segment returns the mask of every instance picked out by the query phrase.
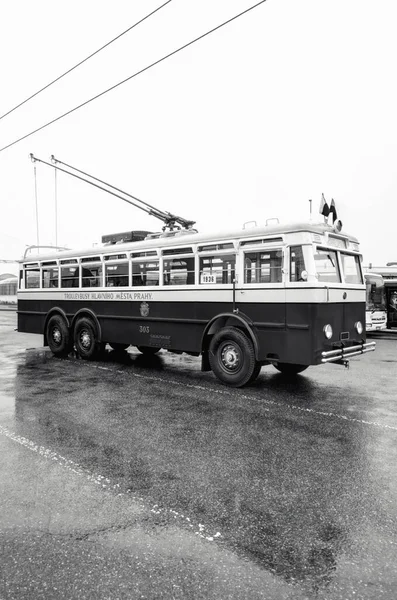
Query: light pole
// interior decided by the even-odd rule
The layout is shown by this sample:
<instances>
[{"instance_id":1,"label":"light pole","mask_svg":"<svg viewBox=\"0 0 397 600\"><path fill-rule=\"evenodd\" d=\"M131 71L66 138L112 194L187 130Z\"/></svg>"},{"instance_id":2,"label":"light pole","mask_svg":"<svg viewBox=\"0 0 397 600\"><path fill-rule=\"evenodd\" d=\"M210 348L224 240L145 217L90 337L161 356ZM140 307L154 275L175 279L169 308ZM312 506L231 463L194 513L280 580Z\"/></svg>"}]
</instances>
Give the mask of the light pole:
<instances>
[{"instance_id":1,"label":"light pole","mask_svg":"<svg viewBox=\"0 0 397 600\"><path fill-rule=\"evenodd\" d=\"M36 228L37 246L39 246L39 228L38 211L38 207L37 186L37 178L36 165L36 161L32 153L29 154L30 158L34 165L34 178L35 196L36 216Z\"/></svg>"}]
</instances>

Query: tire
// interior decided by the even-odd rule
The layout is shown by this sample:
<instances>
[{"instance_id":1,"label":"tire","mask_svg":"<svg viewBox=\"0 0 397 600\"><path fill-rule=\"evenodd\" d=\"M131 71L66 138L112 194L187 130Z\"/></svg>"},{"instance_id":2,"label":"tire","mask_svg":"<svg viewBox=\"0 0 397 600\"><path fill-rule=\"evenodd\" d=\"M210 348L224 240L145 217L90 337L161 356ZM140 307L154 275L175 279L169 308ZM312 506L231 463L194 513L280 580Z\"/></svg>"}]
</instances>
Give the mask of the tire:
<instances>
[{"instance_id":1,"label":"tire","mask_svg":"<svg viewBox=\"0 0 397 600\"><path fill-rule=\"evenodd\" d=\"M241 387L253 381L258 374L260 369L255 359L255 354L253 345L251 341L244 332L234 327L226 327L215 334L210 342L209 351L209 362L212 370L218 379L223 383L232 387Z\"/></svg>"},{"instance_id":2,"label":"tire","mask_svg":"<svg viewBox=\"0 0 397 600\"><path fill-rule=\"evenodd\" d=\"M119 352L126 350L129 346L129 344L117 343L109 343L109 344L114 351Z\"/></svg>"},{"instance_id":3,"label":"tire","mask_svg":"<svg viewBox=\"0 0 397 600\"><path fill-rule=\"evenodd\" d=\"M98 339L97 329L94 323L90 318L84 317L78 319L74 328L74 342L77 353L82 359L89 360L94 360L104 348L104 344L100 343Z\"/></svg>"},{"instance_id":4,"label":"tire","mask_svg":"<svg viewBox=\"0 0 397 600\"><path fill-rule=\"evenodd\" d=\"M46 326L46 336L49 348L54 355L60 357L66 357L72 349L72 345L70 333L68 326L64 319L59 315L54 315L49 320Z\"/></svg>"},{"instance_id":5,"label":"tire","mask_svg":"<svg viewBox=\"0 0 397 600\"><path fill-rule=\"evenodd\" d=\"M274 364L274 367L284 375L289 376L294 376L302 372L308 368L308 365L304 365L288 363L276 363L278 364Z\"/></svg>"},{"instance_id":6,"label":"tire","mask_svg":"<svg viewBox=\"0 0 397 600\"><path fill-rule=\"evenodd\" d=\"M261 370L262 366L260 363L256 362L255 367L253 373L250 378L248 382L248 384L250 384L256 380Z\"/></svg>"},{"instance_id":7,"label":"tire","mask_svg":"<svg viewBox=\"0 0 397 600\"><path fill-rule=\"evenodd\" d=\"M143 354L148 355L153 355L157 353L162 349L160 348L153 347L147 346L137 346L138 350Z\"/></svg>"}]
</instances>

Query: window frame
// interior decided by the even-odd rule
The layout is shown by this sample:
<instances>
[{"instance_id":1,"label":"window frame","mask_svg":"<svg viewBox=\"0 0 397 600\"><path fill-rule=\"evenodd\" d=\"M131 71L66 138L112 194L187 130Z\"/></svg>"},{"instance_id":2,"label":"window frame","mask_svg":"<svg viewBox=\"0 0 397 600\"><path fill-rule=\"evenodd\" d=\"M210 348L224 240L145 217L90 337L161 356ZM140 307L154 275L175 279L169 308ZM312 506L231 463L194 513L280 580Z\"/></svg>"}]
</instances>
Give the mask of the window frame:
<instances>
[{"instance_id":1,"label":"window frame","mask_svg":"<svg viewBox=\"0 0 397 600\"><path fill-rule=\"evenodd\" d=\"M129 258L130 270L130 286L133 288L158 288L161 286L162 270L161 261L157 253L156 256L151 256L139 257ZM156 284L144 285L134 285L134 280L133 265L136 264L146 263L150 263L155 261L158 265L158 281Z\"/></svg>"},{"instance_id":2,"label":"window frame","mask_svg":"<svg viewBox=\"0 0 397 600\"><path fill-rule=\"evenodd\" d=\"M131 263L127 255L127 258L118 259L112 260L109 259L105 262L103 262L103 284L105 288L111 287L122 288L129 288L131 279L130 274L131 276ZM125 285L111 286L108 285L107 272L108 267L120 266L125 264L127 267L127 282ZM122 277L126 277L123 274Z\"/></svg>"},{"instance_id":3,"label":"window frame","mask_svg":"<svg viewBox=\"0 0 397 600\"><path fill-rule=\"evenodd\" d=\"M338 253L339 255L340 267L342 278L343 283L349 285L365 285L365 279L363 274L361 260L361 256L358 254L344 250L340 250ZM350 282L346 281L344 268L343 265L343 260L342 256L346 256L353 257L358 268L358 272L361 278L361 282Z\"/></svg>"},{"instance_id":4,"label":"window frame","mask_svg":"<svg viewBox=\"0 0 397 600\"><path fill-rule=\"evenodd\" d=\"M80 284L81 289L92 289L90 288L96 289L105 287L105 265L103 261L99 260L93 260L92 262L86 261L84 263L81 259L80 264L81 268L80 273L80 280L81 286ZM96 286L84 286L83 282L85 278L86 279L90 279L88 277L84 278L83 275L83 269L87 268L89 271L91 267L97 267L101 266L102 270L101 279L100 285Z\"/></svg>"},{"instance_id":5,"label":"window frame","mask_svg":"<svg viewBox=\"0 0 397 600\"><path fill-rule=\"evenodd\" d=\"M233 286L233 281L226 283L221 282L209 283L201 283L201 258L213 258L220 257L233 256L235 260L234 263L234 279L237 283L237 274L238 266L239 254L236 250L235 246L225 249L211 251L206 249L197 253L196 276L197 285L200 287L205 286L221 286L222 288L226 286ZM220 245L216 241L213 245Z\"/></svg>"},{"instance_id":6,"label":"window frame","mask_svg":"<svg viewBox=\"0 0 397 600\"><path fill-rule=\"evenodd\" d=\"M70 262L60 261L59 266L59 288L62 289L76 289L74 288L81 289L81 267L80 262L76 259L71 259ZM62 286L62 268L69 268L74 266L78 271L78 278L77 276L78 286ZM71 277L66 279L72 279Z\"/></svg>"},{"instance_id":7,"label":"window frame","mask_svg":"<svg viewBox=\"0 0 397 600\"><path fill-rule=\"evenodd\" d=\"M49 290L50 289L59 289L61 280L60 275L60 268L59 264L54 263L56 264L51 265L42 263L41 265L40 274L41 289ZM50 285L47 287L44 286L44 271L55 270L57 271L57 284L56 286L52 286ZM51 284L52 279L50 277L49 281Z\"/></svg>"},{"instance_id":8,"label":"window frame","mask_svg":"<svg viewBox=\"0 0 397 600\"><path fill-rule=\"evenodd\" d=\"M171 288L187 287L190 289L197 284L197 254L193 253L185 254L177 254L163 255L162 253L160 264L161 262L161 273L159 273L161 285L162 286L168 289L168 288L173 287ZM187 273L193 273L194 279L193 283L175 284L165 283L164 278L165 273L164 266L164 262L169 262L173 260L180 260L184 260L193 259L193 270L187 271Z\"/></svg>"},{"instance_id":9,"label":"window frame","mask_svg":"<svg viewBox=\"0 0 397 600\"><path fill-rule=\"evenodd\" d=\"M241 271L243 280L242 285L251 290L254 286L259 287L264 286L268 288L274 287L279 288L285 287L286 282L285 277L286 270L285 265L286 257L290 255L286 251L287 245L268 246L264 244L260 249L257 245L252 247L246 246L241 247ZM246 271L245 258L247 254L260 254L281 251L281 261L280 266L281 280L276 282L246 282ZM299 245L298 243L293 245Z\"/></svg>"},{"instance_id":10,"label":"window frame","mask_svg":"<svg viewBox=\"0 0 397 600\"><path fill-rule=\"evenodd\" d=\"M23 271L24 271L23 278L24 284L24 288L22 289L29 290L34 290L41 289L41 276L42 278L40 264L38 263L35 265L31 262L29 266L25 265ZM37 272L38 274L38 285L36 286L28 286L28 273L32 273L33 272Z\"/></svg>"},{"instance_id":11,"label":"window frame","mask_svg":"<svg viewBox=\"0 0 397 600\"><path fill-rule=\"evenodd\" d=\"M342 281L342 270L340 262L339 251L337 248L332 248L325 246L322 244L318 245L314 244L313 247L313 257L312 255L315 278L318 283L326 286L333 285L343 285L345 281ZM325 253L334 253L336 260L335 262L336 266L336 273L339 278L340 279L336 281L320 279L318 276L317 268L316 267L317 265L315 257L319 250Z\"/></svg>"}]
</instances>

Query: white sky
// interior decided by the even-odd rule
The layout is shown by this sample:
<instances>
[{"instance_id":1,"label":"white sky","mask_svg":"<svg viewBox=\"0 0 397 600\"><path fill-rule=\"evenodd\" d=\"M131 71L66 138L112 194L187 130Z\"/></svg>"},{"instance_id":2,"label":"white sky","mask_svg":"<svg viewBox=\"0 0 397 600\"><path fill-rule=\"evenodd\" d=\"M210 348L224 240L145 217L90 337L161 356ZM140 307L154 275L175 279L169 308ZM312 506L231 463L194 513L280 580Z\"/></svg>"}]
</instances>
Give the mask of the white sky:
<instances>
[{"instance_id":1,"label":"white sky","mask_svg":"<svg viewBox=\"0 0 397 600\"><path fill-rule=\"evenodd\" d=\"M397 11L396 0L270 0L224 28L53 125L0 153L0 259L19 257L25 245L37 243L33 166L28 153L47 161L52 153L59 159L123 189L164 210L195 220L200 232L238 227L250 219L261 223L276 215L282 222L309 218L309 198L313 199L313 218L321 220L318 210L322 192L329 201L333 196L345 230L360 238L365 263L380 265L397 258L395 242L397 183L397 92L396 77L397 37L395 33ZM110 40L159 5L162 0L88 0L3 2L0 26L1 80L0 115ZM251 5L256 0L175 0L71 74L0 122L0 148L91 97ZM99 241L102 234L133 229L160 230L162 223L125 203L68 176L58 174L58 243L71 247L88 246ZM37 165L40 244L55 243L54 172L49 167ZM16 272L12 265L0 264L0 272Z\"/></svg>"}]
</instances>

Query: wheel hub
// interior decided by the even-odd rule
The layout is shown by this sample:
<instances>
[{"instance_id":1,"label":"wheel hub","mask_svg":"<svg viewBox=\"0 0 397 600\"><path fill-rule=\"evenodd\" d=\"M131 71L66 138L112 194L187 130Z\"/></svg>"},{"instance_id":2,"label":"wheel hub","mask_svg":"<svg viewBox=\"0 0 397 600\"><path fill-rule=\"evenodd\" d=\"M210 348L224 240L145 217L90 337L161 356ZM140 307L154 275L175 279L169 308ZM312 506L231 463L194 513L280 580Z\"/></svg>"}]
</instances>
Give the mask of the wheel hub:
<instances>
[{"instance_id":1,"label":"wheel hub","mask_svg":"<svg viewBox=\"0 0 397 600\"><path fill-rule=\"evenodd\" d=\"M238 350L235 345L230 344L226 344L222 350L221 355L221 360L224 367L229 371L236 371L239 367L240 360L240 356Z\"/></svg>"},{"instance_id":2,"label":"wheel hub","mask_svg":"<svg viewBox=\"0 0 397 600\"><path fill-rule=\"evenodd\" d=\"M89 333L87 330L83 330L80 334L80 342L82 346L86 349L90 347L91 343L91 338Z\"/></svg>"},{"instance_id":3,"label":"wheel hub","mask_svg":"<svg viewBox=\"0 0 397 600\"><path fill-rule=\"evenodd\" d=\"M52 331L52 336L54 343L58 345L61 343L62 337L61 333L59 329L60 328L55 327Z\"/></svg>"}]
</instances>

